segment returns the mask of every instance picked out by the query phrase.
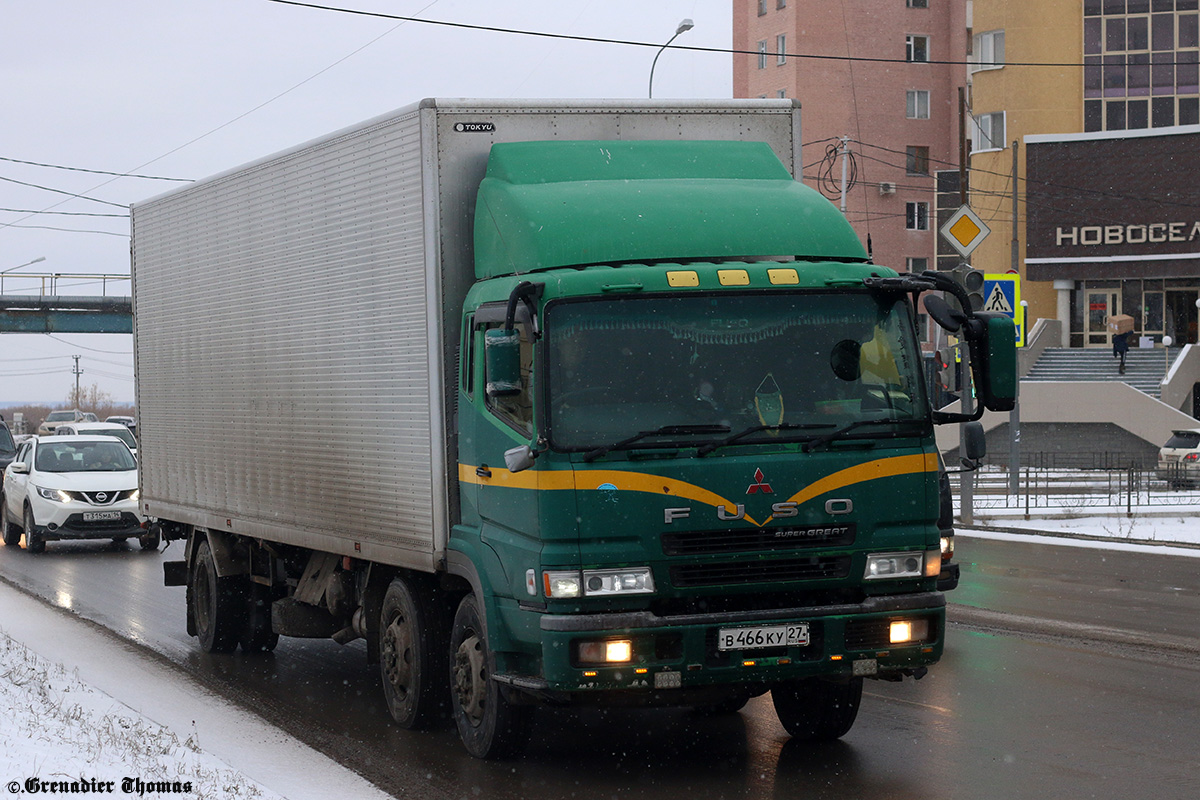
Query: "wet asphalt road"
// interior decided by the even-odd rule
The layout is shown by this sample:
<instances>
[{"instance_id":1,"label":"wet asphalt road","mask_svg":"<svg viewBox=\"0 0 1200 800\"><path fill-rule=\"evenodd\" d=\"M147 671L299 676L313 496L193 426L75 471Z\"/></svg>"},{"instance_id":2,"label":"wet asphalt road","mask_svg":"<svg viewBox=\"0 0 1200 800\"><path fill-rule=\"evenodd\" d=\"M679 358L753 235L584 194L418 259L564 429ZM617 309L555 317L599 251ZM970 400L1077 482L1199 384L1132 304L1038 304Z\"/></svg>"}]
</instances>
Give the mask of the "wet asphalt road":
<instances>
[{"instance_id":1,"label":"wet asphalt road","mask_svg":"<svg viewBox=\"0 0 1200 800\"><path fill-rule=\"evenodd\" d=\"M53 543L38 557L14 547L0 547L0 577L115 632L349 766L397 797L447 798L690 798L922 798L1193 798L1200 771L1200 559L961 539L962 586L952 594L946 655L924 680L895 684L868 682L856 727L840 742L817 747L791 742L776 719L768 696L755 699L739 714L709 719L685 710L538 711L533 744L522 760L487 764L465 756L449 723L434 732L412 733L394 728L383 708L377 673L367 666L361 641L344 648L327 641L285 640L268 656L206 656L184 629L184 589L163 587L161 561L179 557L179 542L163 553L141 553L134 544Z\"/></svg>"}]
</instances>

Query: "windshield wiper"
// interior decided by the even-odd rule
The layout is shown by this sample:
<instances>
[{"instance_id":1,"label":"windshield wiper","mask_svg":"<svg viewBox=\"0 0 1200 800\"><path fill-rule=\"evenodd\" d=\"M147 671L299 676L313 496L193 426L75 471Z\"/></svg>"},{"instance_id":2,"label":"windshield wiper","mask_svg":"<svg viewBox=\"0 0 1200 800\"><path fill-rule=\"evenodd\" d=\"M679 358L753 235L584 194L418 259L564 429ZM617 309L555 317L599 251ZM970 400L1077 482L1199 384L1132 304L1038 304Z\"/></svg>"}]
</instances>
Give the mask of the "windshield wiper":
<instances>
[{"instance_id":1,"label":"windshield wiper","mask_svg":"<svg viewBox=\"0 0 1200 800\"><path fill-rule=\"evenodd\" d=\"M912 419L880 418L882 419L866 419L853 422L829 433L819 436L805 443L802 449L807 453L819 446L830 442L860 427L890 424L923 424L922 420Z\"/></svg>"},{"instance_id":2,"label":"windshield wiper","mask_svg":"<svg viewBox=\"0 0 1200 800\"><path fill-rule=\"evenodd\" d=\"M727 425L719 424L700 424L696 425L667 425L654 430L643 431L615 444L601 447L591 450L584 455L583 460L590 461L607 454L613 450L621 449L650 436L662 435L705 434L726 433L731 430Z\"/></svg>"},{"instance_id":3,"label":"windshield wiper","mask_svg":"<svg viewBox=\"0 0 1200 800\"><path fill-rule=\"evenodd\" d=\"M784 423L777 425L759 425L748 428L719 442L706 444L698 449L697 455L702 456L713 451L718 448L723 447L750 435L763 431L804 430L822 429L835 427L834 423Z\"/></svg>"}]
</instances>

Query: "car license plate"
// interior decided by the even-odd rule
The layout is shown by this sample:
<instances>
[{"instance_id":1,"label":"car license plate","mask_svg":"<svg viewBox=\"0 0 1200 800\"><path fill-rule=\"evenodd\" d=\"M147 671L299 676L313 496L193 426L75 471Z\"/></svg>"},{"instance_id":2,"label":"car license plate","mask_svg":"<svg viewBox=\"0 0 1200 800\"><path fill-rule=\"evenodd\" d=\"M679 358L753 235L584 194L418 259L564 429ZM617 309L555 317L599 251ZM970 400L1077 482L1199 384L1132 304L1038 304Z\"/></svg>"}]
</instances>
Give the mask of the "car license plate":
<instances>
[{"instance_id":1,"label":"car license plate","mask_svg":"<svg viewBox=\"0 0 1200 800\"><path fill-rule=\"evenodd\" d=\"M784 625L734 628L722 628L718 630L718 649L722 651L759 649L790 646L805 646L809 644L809 623L793 623Z\"/></svg>"},{"instance_id":2,"label":"car license plate","mask_svg":"<svg viewBox=\"0 0 1200 800\"><path fill-rule=\"evenodd\" d=\"M121 519L121 512L117 511L102 511L100 512L83 512L83 519L85 522L106 521L113 521Z\"/></svg>"}]
</instances>

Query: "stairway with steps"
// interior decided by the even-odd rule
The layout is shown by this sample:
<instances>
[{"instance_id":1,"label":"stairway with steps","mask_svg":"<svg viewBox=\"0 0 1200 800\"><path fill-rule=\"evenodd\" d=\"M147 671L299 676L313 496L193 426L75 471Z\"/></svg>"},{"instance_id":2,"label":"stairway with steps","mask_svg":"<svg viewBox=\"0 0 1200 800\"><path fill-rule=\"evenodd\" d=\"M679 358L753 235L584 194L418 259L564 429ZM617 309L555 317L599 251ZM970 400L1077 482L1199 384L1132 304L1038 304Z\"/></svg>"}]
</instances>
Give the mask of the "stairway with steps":
<instances>
[{"instance_id":1,"label":"stairway with steps","mask_svg":"<svg viewBox=\"0 0 1200 800\"><path fill-rule=\"evenodd\" d=\"M1160 384L1168 368L1167 356L1161 348L1151 349L1131 348L1127 354L1125 375L1118 374L1118 359L1113 356L1111 349L1088 348L1047 348L1022 381L1107 381L1124 382L1157 399L1160 395Z\"/></svg>"}]
</instances>

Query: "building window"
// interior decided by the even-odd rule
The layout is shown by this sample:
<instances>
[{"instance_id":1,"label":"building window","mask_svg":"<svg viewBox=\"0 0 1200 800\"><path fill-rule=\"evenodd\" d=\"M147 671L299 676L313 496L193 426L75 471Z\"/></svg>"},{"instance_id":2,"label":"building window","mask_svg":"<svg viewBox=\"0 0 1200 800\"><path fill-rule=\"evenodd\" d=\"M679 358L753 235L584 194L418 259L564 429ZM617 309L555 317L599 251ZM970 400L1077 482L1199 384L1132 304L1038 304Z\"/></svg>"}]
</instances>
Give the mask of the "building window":
<instances>
[{"instance_id":1,"label":"building window","mask_svg":"<svg viewBox=\"0 0 1200 800\"><path fill-rule=\"evenodd\" d=\"M928 0L906 0L906 4L908 8L928 8Z\"/></svg>"},{"instance_id":2,"label":"building window","mask_svg":"<svg viewBox=\"0 0 1200 800\"><path fill-rule=\"evenodd\" d=\"M1200 17L1197 0L1085 0L1083 26L1085 130L1092 131L1161 127L1181 124L1193 102L1200 103Z\"/></svg>"},{"instance_id":3,"label":"building window","mask_svg":"<svg viewBox=\"0 0 1200 800\"><path fill-rule=\"evenodd\" d=\"M929 37L920 35L908 35L906 38L906 60L910 62L925 62L929 61Z\"/></svg>"},{"instance_id":4,"label":"building window","mask_svg":"<svg viewBox=\"0 0 1200 800\"><path fill-rule=\"evenodd\" d=\"M777 98L786 98L787 96L786 89L777 90Z\"/></svg>"},{"instance_id":5,"label":"building window","mask_svg":"<svg viewBox=\"0 0 1200 800\"><path fill-rule=\"evenodd\" d=\"M973 129L972 146L973 151L985 150L1004 149L1006 140L1005 112L995 112L974 117L975 124Z\"/></svg>"},{"instance_id":6,"label":"building window","mask_svg":"<svg viewBox=\"0 0 1200 800\"><path fill-rule=\"evenodd\" d=\"M906 229L910 230L925 231L929 229L929 217L928 212L929 204L926 202L908 202L906 205Z\"/></svg>"},{"instance_id":7,"label":"building window","mask_svg":"<svg viewBox=\"0 0 1200 800\"><path fill-rule=\"evenodd\" d=\"M929 147L925 146L906 146L906 173L912 175L929 175Z\"/></svg>"},{"instance_id":8,"label":"building window","mask_svg":"<svg viewBox=\"0 0 1200 800\"><path fill-rule=\"evenodd\" d=\"M907 93L907 107L906 116L910 119L929 119L929 92L924 90L909 90Z\"/></svg>"},{"instance_id":9,"label":"building window","mask_svg":"<svg viewBox=\"0 0 1200 800\"><path fill-rule=\"evenodd\" d=\"M776 43L777 65L782 65L786 63L786 34L779 34L776 38Z\"/></svg>"},{"instance_id":10,"label":"building window","mask_svg":"<svg viewBox=\"0 0 1200 800\"><path fill-rule=\"evenodd\" d=\"M906 267L908 272L913 273L919 273L928 269L928 258L908 257L906 260Z\"/></svg>"},{"instance_id":11,"label":"building window","mask_svg":"<svg viewBox=\"0 0 1200 800\"><path fill-rule=\"evenodd\" d=\"M777 0L776 7L778 9L782 9L786 8L787 4L786 0Z\"/></svg>"},{"instance_id":12,"label":"building window","mask_svg":"<svg viewBox=\"0 0 1200 800\"><path fill-rule=\"evenodd\" d=\"M767 0L758 0L758 16L764 16L767 12Z\"/></svg>"},{"instance_id":13,"label":"building window","mask_svg":"<svg viewBox=\"0 0 1200 800\"><path fill-rule=\"evenodd\" d=\"M758 69L765 69L767 64L767 42L764 40L757 42L758 56Z\"/></svg>"},{"instance_id":14,"label":"building window","mask_svg":"<svg viewBox=\"0 0 1200 800\"><path fill-rule=\"evenodd\" d=\"M973 73L982 70L1000 68L1004 66L1005 56L1005 35L1003 29L976 34L973 38L973 42L970 71Z\"/></svg>"}]
</instances>

